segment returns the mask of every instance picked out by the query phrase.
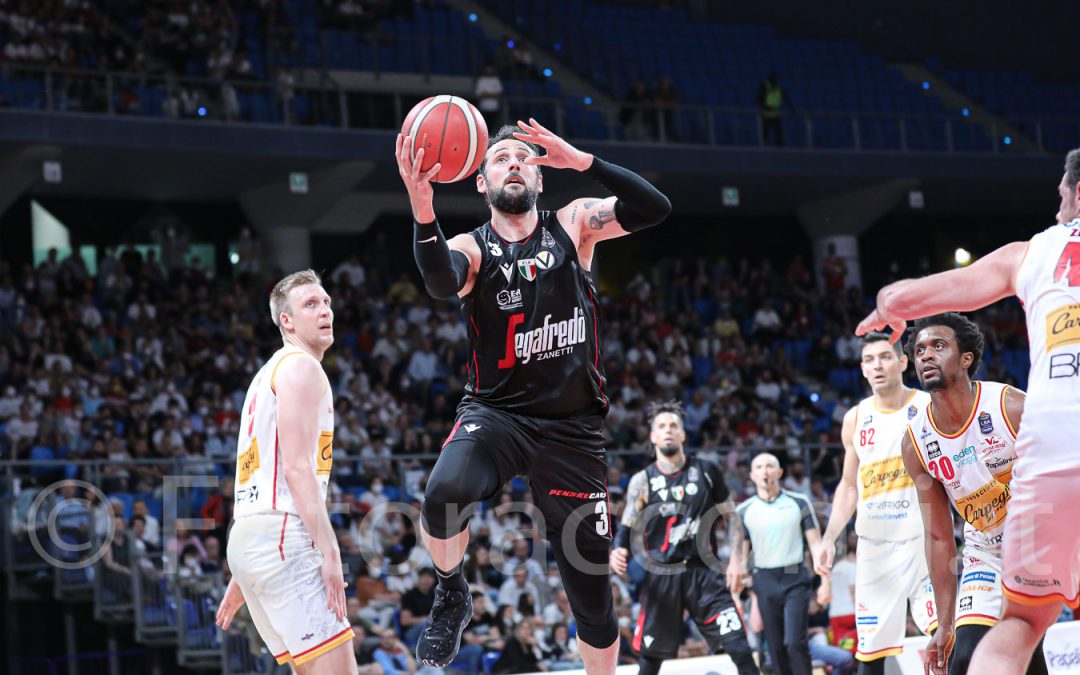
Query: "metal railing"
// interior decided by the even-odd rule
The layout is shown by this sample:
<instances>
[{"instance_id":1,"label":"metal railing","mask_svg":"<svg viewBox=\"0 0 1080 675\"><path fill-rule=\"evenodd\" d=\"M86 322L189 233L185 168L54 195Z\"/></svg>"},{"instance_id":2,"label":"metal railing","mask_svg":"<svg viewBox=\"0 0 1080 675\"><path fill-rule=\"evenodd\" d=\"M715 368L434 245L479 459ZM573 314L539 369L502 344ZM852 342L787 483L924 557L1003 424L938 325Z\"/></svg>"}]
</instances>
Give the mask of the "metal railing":
<instances>
[{"instance_id":1,"label":"metal railing","mask_svg":"<svg viewBox=\"0 0 1080 675\"><path fill-rule=\"evenodd\" d=\"M784 113L776 126L763 121L757 109L681 104L671 109L654 106L618 105L606 108L583 101L550 98L506 96L499 111L490 117L492 126L531 116L540 119L566 138L757 148L780 146L775 128L780 127L786 149L868 152L1001 153L1014 154L1055 153L1080 145L1080 118L1052 119L1006 118L986 126L959 115L846 112L810 110ZM0 94L9 106L58 112L170 118L195 122L207 120L348 129L353 128L398 129L406 113L422 96L347 90L321 70L289 71L278 81L224 80L124 72L111 72L0 65Z\"/></svg>"}]
</instances>

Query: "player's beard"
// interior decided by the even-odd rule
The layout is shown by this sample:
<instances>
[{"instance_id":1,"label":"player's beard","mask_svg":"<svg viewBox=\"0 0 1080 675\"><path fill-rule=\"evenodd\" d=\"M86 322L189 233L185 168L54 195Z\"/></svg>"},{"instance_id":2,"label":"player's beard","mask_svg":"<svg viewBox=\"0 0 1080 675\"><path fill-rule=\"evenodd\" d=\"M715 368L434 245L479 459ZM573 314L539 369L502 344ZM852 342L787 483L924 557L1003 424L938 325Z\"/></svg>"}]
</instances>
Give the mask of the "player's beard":
<instances>
[{"instance_id":1,"label":"player's beard","mask_svg":"<svg viewBox=\"0 0 1080 675\"><path fill-rule=\"evenodd\" d=\"M675 456L679 453L681 449L678 445L673 444L667 446L659 445L657 447L661 454L668 458L671 458Z\"/></svg>"},{"instance_id":2,"label":"player's beard","mask_svg":"<svg viewBox=\"0 0 1080 675\"><path fill-rule=\"evenodd\" d=\"M538 196L538 191L533 187L522 185L522 189L512 194L507 185L494 191L490 189L485 192L485 197L489 206L504 213L517 215L529 212L535 206Z\"/></svg>"}]
</instances>

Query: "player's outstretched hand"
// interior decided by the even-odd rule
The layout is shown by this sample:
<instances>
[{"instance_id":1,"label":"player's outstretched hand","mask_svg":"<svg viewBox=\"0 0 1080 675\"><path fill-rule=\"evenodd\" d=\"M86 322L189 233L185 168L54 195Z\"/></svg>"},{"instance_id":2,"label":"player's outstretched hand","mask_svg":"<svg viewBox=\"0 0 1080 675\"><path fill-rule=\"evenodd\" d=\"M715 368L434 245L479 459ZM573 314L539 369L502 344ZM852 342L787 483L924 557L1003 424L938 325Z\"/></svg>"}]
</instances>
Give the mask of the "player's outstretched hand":
<instances>
[{"instance_id":1,"label":"player's outstretched hand","mask_svg":"<svg viewBox=\"0 0 1080 675\"><path fill-rule=\"evenodd\" d=\"M905 320L886 316L876 309L860 322L856 329L855 334L860 337L872 331L881 331L886 327L890 327L893 331L889 337L890 344L894 344L901 338L905 331L907 325Z\"/></svg>"},{"instance_id":2,"label":"player's outstretched hand","mask_svg":"<svg viewBox=\"0 0 1080 675\"><path fill-rule=\"evenodd\" d=\"M924 665L925 675L948 675L947 662L953 646L955 637L955 630L950 626L938 626L925 650Z\"/></svg>"},{"instance_id":3,"label":"player's outstretched hand","mask_svg":"<svg viewBox=\"0 0 1080 675\"><path fill-rule=\"evenodd\" d=\"M725 572L725 580L728 590L733 596L737 596L745 586L745 574L742 568L742 563L734 558L730 560Z\"/></svg>"},{"instance_id":4,"label":"player's outstretched hand","mask_svg":"<svg viewBox=\"0 0 1080 675\"><path fill-rule=\"evenodd\" d=\"M542 166L557 169L573 169L584 172L591 164L594 158L591 154L580 151L563 139L538 123L534 118L530 118L528 123L518 120L518 125L522 131L513 133L516 139L537 145L545 150L545 154L537 157L529 157L524 160L525 164Z\"/></svg>"},{"instance_id":5,"label":"player's outstretched hand","mask_svg":"<svg viewBox=\"0 0 1080 675\"><path fill-rule=\"evenodd\" d=\"M235 579L233 579L227 588L218 610L216 617L216 625L224 630L228 629L234 616L239 609L245 602L242 592Z\"/></svg>"},{"instance_id":6,"label":"player's outstretched hand","mask_svg":"<svg viewBox=\"0 0 1080 675\"><path fill-rule=\"evenodd\" d=\"M324 555L321 567L321 574L327 593L327 608L334 612L338 620L345 619L347 612L345 594L346 583L343 574L340 556Z\"/></svg>"},{"instance_id":7,"label":"player's outstretched hand","mask_svg":"<svg viewBox=\"0 0 1080 675\"><path fill-rule=\"evenodd\" d=\"M616 574L620 576L626 573L628 565L628 550L625 548L616 548L611 551L609 562L611 570Z\"/></svg>"}]
</instances>

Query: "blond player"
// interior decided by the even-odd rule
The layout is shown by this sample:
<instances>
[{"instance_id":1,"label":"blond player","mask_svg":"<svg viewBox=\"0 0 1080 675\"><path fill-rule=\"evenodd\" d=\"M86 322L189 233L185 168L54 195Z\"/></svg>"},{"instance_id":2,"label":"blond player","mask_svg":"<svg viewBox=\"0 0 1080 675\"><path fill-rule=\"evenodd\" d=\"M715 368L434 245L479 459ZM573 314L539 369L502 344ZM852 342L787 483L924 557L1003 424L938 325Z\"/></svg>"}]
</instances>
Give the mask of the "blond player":
<instances>
[{"instance_id":1,"label":"blond player","mask_svg":"<svg viewBox=\"0 0 1080 675\"><path fill-rule=\"evenodd\" d=\"M277 283L270 296L271 314L282 335L284 344L257 373L247 393L242 414L235 482L235 520L228 544L228 560L233 576L218 612L217 624L226 629L236 611L246 600L254 625L279 664L289 662L300 675L357 673L351 644L353 632L345 617L344 579L340 553L325 504L331 467L334 420L332 394L320 361L333 342L333 313L330 299L314 271L306 270L289 275Z\"/></svg>"},{"instance_id":2,"label":"blond player","mask_svg":"<svg viewBox=\"0 0 1080 675\"><path fill-rule=\"evenodd\" d=\"M967 267L916 279L899 281L879 291L876 308L857 328L858 335L890 326L897 340L906 327L906 321L947 311L970 311L1014 295L1023 303L1026 314L1031 364L1024 418L1015 444L1017 454L1004 533L1003 582L1007 602L1002 619L977 646L970 671L1010 675L1023 674L1042 635L1057 619L1063 603L1080 606L1080 531L1075 518L1076 487L1080 482L1080 455L1074 446L1080 435L1080 198L1080 150L1072 150L1066 157L1064 174L1058 186L1060 201L1056 224L1027 241L1007 244Z\"/></svg>"},{"instance_id":3,"label":"blond player","mask_svg":"<svg viewBox=\"0 0 1080 675\"><path fill-rule=\"evenodd\" d=\"M864 337L861 356L862 373L874 393L845 414L841 433L845 451L843 475L836 490L830 522L814 555L816 572L826 575L832 566L836 541L857 509L856 532L859 537L856 565L856 627L858 635L857 657L860 675L883 675L885 658L902 652L908 604L917 627L927 634L937 626L932 587L923 551L923 534L915 488L903 465L900 445L910 419L919 414L929 400L928 394L904 386L902 378L909 359L882 333Z\"/></svg>"}]
</instances>

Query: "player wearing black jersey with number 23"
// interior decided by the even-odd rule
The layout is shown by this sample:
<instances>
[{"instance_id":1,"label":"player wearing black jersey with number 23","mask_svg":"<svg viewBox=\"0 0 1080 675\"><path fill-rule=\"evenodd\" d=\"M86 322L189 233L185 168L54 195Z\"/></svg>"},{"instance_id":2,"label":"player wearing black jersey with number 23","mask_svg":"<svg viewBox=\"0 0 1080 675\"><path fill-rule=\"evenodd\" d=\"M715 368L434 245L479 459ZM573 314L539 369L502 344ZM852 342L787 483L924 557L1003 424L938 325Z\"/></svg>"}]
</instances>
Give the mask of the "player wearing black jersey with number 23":
<instances>
[{"instance_id":1,"label":"player wearing black jersey with number 23","mask_svg":"<svg viewBox=\"0 0 1080 675\"><path fill-rule=\"evenodd\" d=\"M527 473L574 615L581 654L589 675L614 673L619 634L607 577L611 530L607 496L603 420L608 407L599 341L601 330L596 287L590 271L595 244L661 223L671 211L668 199L640 176L577 149L534 120L503 128L491 139L475 184L490 208L490 220L470 232L445 240L434 215L432 180L440 166L421 173L422 149L413 156L411 138L398 136L396 161L409 194L414 220L414 254L429 293L436 298L460 298L471 347L469 377L455 423L429 479L422 512L423 533L439 577L435 604L417 645L417 660L432 667L445 667L457 654L462 630L471 616L471 598L460 568L469 535L467 527L469 507L492 496L513 476ZM543 188L541 168L578 170L592 177L614 196L574 200L556 211L538 211L536 201Z\"/></svg>"}]
</instances>

